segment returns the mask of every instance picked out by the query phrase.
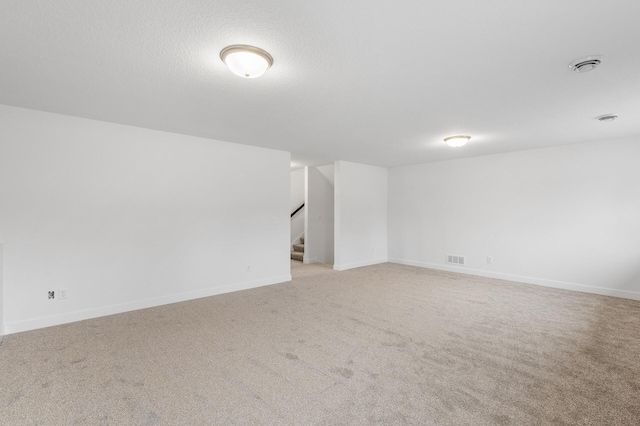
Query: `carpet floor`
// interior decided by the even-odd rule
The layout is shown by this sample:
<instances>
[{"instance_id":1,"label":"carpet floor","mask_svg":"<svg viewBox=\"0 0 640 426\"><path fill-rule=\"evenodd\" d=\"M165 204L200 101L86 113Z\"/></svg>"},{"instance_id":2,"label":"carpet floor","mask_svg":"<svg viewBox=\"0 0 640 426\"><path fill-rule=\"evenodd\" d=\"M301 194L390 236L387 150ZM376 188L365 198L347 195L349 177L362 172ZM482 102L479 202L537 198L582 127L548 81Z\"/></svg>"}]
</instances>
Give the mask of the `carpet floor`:
<instances>
[{"instance_id":1,"label":"carpet floor","mask_svg":"<svg viewBox=\"0 0 640 426\"><path fill-rule=\"evenodd\" d=\"M6 336L0 346L0 425L368 425L636 425L640 424L640 302L386 263L337 273L325 265L305 265L292 261L292 282Z\"/></svg>"}]
</instances>

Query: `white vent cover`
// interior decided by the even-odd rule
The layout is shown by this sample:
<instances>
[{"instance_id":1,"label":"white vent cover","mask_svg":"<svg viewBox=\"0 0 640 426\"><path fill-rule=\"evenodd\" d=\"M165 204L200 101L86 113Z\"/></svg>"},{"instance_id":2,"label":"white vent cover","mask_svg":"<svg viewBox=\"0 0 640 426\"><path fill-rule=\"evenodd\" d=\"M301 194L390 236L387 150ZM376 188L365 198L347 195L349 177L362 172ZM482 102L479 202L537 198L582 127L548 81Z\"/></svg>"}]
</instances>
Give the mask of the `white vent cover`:
<instances>
[{"instance_id":1,"label":"white vent cover","mask_svg":"<svg viewBox=\"0 0 640 426\"><path fill-rule=\"evenodd\" d=\"M602 55L593 55L585 58L578 59L569 64L570 69L576 72L582 73L590 71L596 68L601 63L602 59Z\"/></svg>"},{"instance_id":2,"label":"white vent cover","mask_svg":"<svg viewBox=\"0 0 640 426\"><path fill-rule=\"evenodd\" d=\"M598 120L602 122L609 122L613 121L618 118L618 115L614 114L608 114L604 115L597 117Z\"/></svg>"},{"instance_id":3,"label":"white vent cover","mask_svg":"<svg viewBox=\"0 0 640 426\"><path fill-rule=\"evenodd\" d=\"M446 258L446 263L451 264L464 266L465 264L465 258L464 256L452 255L448 254Z\"/></svg>"}]
</instances>

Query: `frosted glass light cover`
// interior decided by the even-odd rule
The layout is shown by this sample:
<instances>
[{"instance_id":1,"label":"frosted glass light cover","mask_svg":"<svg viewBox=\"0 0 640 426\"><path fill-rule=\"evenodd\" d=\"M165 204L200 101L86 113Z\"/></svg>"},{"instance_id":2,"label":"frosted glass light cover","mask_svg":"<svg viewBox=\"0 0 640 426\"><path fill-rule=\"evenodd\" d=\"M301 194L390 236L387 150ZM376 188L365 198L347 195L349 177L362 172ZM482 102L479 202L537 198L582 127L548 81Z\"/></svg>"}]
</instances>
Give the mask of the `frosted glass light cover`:
<instances>
[{"instance_id":1,"label":"frosted glass light cover","mask_svg":"<svg viewBox=\"0 0 640 426\"><path fill-rule=\"evenodd\" d=\"M258 48L251 46L231 46L224 49L221 53L221 58L233 73L244 78L255 78L261 76L272 64L272 58L268 53Z\"/></svg>"},{"instance_id":2,"label":"frosted glass light cover","mask_svg":"<svg viewBox=\"0 0 640 426\"><path fill-rule=\"evenodd\" d=\"M445 138L444 141L451 147L460 147L466 144L470 138L470 136L465 136L459 135L461 136L453 136Z\"/></svg>"}]
</instances>

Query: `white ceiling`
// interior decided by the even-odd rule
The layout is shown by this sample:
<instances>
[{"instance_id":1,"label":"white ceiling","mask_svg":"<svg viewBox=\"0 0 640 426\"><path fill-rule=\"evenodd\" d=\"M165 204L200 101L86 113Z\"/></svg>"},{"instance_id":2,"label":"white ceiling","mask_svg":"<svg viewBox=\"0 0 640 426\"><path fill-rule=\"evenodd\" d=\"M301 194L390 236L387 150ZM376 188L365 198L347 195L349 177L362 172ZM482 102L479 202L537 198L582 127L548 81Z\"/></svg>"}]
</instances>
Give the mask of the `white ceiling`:
<instances>
[{"instance_id":1,"label":"white ceiling","mask_svg":"<svg viewBox=\"0 0 640 426\"><path fill-rule=\"evenodd\" d=\"M640 0L483 0L410 1L334 0L312 1L284 0L201 0L179 1L139 0L3 0L0 4L0 103L179 133L290 151L297 164L325 164L338 159L388 167L587 141L640 135ZM274 58L274 65L262 78L247 80L234 76L218 58L221 48L233 44L252 44L267 50ZM592 54L604 55L603 64L594 71L578 75L566 67L573 59ZM462 133L474 137L464 148L451 149L442 142L444 136ZM594 117L613 112L621 116L613 123L599 123Z\"/></svg>"}]
</instances>

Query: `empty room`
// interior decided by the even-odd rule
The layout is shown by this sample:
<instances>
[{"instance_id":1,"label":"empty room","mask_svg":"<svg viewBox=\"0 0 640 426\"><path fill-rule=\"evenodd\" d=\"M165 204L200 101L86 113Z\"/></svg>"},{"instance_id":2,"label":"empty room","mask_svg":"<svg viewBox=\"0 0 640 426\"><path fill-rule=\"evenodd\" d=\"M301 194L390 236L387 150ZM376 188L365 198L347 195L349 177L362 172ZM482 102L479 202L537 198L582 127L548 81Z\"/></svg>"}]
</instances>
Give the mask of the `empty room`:
<instances>
[{"instance_id":1,"label":"empty room","mask_svg":"<svg viewBox=\"0 0 640 426\"><path fill-rule=\"evenodd\" d=\"M636 0L441 1L145 0L1 0L0 5L0 425L640 425L640 72L640 3Z\"/></svg>"}]
</instances>

